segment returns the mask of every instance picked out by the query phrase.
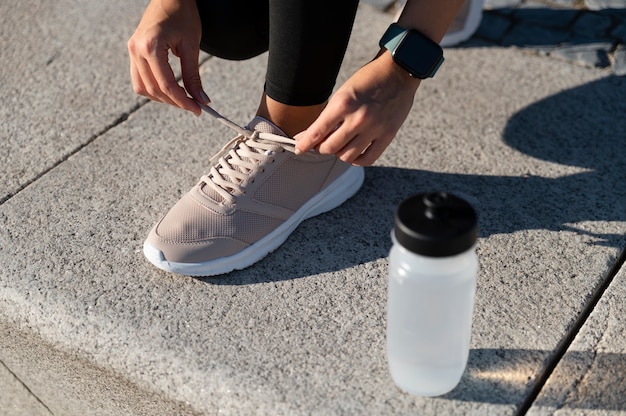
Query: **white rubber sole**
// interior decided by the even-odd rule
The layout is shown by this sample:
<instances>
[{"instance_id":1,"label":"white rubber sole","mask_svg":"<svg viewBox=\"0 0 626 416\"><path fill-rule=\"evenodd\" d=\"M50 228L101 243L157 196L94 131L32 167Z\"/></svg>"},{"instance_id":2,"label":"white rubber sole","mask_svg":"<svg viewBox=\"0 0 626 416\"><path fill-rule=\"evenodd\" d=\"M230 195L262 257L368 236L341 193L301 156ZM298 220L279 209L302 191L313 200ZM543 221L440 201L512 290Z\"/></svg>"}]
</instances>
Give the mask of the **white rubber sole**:
<instances>
[{"instance_id":1,"label":"white rubber sole","mask_svg":"<svg viewBox=\"0 0 626 416\"><path fill-rule=\"evenodd\" d=\"M316 195L308 201L280 226L263 238L240 252L230 256L206 262L196 263L183 263L167 261L161 251L146 242L144 243L143 250L145 257L155 266L166 271L191 276L214 276L249 267L263 258L283 244L300 223L307 219L336 208L353 196L362 186L364 179L364 168L352 166L324 190Z\"/></svg>"}]
</instances>

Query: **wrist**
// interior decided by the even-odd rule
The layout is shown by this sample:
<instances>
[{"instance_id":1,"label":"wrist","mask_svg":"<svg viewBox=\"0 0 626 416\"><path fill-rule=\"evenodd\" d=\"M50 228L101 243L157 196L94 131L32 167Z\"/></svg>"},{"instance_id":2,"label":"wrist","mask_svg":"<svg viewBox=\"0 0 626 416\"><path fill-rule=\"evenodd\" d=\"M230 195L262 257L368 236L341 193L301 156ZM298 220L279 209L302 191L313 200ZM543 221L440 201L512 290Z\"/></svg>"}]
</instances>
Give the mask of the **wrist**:
<instances>
[{"instance_id":1,"label":"wrist","mask_svg":"<svg viewBox=\"0 0 626 416\"><path fill-rule=\"evenodd\" d=\"M158 2L161 9L167 16L172 16L180 12L187 13L190 11L197 13L197 5L196 0L152 0Z\"/></svg>"},{"instance_id":2,"label":"wrist","mask_svg":"<svg viewBox=\"0 0 626 416\"><path fill-rule=\"evenodd\" d=\"M403 86L403 88L411 90L414 92L418 89L422 79L412 77L409 73L395 62L390 52L382 47L375 59L383 69L384 72L397 83Z\"/></svg>"}]
</instances>

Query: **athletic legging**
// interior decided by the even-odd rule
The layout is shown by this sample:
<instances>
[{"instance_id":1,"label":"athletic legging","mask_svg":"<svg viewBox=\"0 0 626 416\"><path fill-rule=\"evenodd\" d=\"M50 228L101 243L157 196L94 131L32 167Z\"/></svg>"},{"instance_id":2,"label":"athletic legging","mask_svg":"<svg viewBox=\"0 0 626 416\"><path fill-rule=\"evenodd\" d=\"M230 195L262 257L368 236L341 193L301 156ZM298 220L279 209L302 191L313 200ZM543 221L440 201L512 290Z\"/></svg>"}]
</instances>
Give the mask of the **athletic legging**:
<instances>
[{"instance_id":1,"label":"athletic legging","mask_svg":"<svg viewBox=\"0 0 626 416\"><path fill-rule=\"evenodd\" d=\"M269 50L265 87L266 94L274 100L288 105L303 106L320 104L327 100L332 92L343 59L354 21L358 0L197 0L202 23L202 33L201 49L210 54L224 59L237 60L248 59Z\"/></svg>"}]
</instances>

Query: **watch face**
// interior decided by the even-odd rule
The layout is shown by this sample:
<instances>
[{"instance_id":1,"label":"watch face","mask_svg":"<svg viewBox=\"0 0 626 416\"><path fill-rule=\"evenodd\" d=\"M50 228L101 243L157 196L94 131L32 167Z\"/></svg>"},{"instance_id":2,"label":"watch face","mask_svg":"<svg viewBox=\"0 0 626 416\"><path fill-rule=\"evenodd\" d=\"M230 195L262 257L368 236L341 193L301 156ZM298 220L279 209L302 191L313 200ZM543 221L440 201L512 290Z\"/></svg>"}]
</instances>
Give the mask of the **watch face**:
<instances>
[{"instance_id":1,"label":"watch face","mask_svg":"<svg viewBox=\"0 0 626 416\"><path fill-rule=\"evenodd\" d=\"M407 32L393 52L395 62L409 72L414 77L423 79L432 76L431 72L436 69L440 62L442 57L442 51L438 44L417 32Z\"/></svg>"}]
</instances>

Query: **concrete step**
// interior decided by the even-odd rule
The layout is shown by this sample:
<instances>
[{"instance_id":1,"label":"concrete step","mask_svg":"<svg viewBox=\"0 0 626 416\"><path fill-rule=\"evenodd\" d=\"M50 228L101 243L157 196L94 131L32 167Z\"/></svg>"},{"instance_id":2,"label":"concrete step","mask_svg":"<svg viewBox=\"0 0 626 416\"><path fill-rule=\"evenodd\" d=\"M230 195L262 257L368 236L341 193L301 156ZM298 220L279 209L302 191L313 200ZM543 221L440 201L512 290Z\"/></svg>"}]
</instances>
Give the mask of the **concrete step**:
<instances>
[{"instance_id":1,"label":"concrete step","mask_svg":"<svg viewBox=\"0 0 626 416\"><path fill-rule=\"evenodd\" d=\"M161 104L146 103L131 96L125 45L141 13L141 5L116 1L95 7L91 2L64 0L53 5L22 2L13 10L0 8L3 24L18 14L38 36L2 35L2 51L19 41L23 47L10 49L20 73L11 71L0 87L4 98L2 139L4 198L0 211L0 383L35 414L230 414L234 415L377 414L514 414L558 356L555 352L626 245L626 198L623 183L625 79L612 76L610 70L581 67L513 47L478 45L446 49L446 61L435 79L422 82L413 110L401 132L376 165L366 170L366 184L354 198L336 210L304 222L284 246L253 267L214 279L194 279L166 274L151 267L140 251L149 228L207 169L208 160L232 135L208 117L197 118ZM481 262L469 365L461 383L454 391L440 398L417 398L398 391L388 375L384 348L387 257L393 208L408 195L433 188L456 192L475 203L482 227L477 251ZM202 65L202 77L216 109L242 124L253 116L263 84L266 55L246 62L229 62L211 58ZM376 55L378 38L390 22L389 15L361 6L340 82ZM41 39L58 41L60 55L45 54ZM600 372L617 384L616 374Z\"/></svg>"}]
</instances>

